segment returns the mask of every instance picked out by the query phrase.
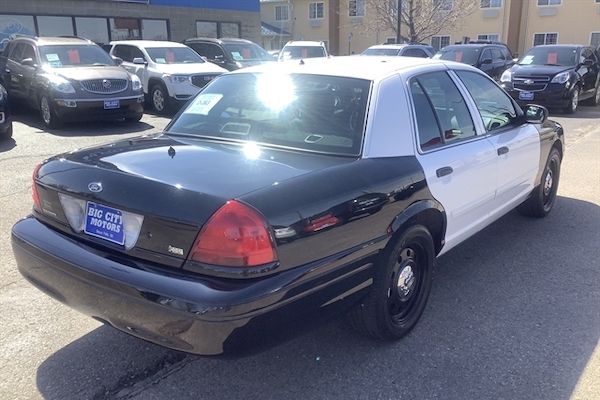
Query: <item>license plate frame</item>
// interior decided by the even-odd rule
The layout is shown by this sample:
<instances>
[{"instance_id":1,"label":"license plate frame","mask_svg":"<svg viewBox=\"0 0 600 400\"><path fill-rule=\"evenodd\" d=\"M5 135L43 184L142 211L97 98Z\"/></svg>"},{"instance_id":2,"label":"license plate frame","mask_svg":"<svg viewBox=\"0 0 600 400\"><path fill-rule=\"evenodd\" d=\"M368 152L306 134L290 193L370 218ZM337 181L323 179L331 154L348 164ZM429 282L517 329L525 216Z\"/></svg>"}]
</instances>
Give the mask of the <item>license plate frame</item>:
<instances>
[{"instance_id":1,"label":"license plate frame","mask_svg":"<svg viewBox=\"0 0 600 400\"><path fill-rule=\"evenodd\" d=\"M521 100L530 101L534 99L534 94L533 92L525 91L520 91L519 94L519 100Z\"/></svg>"},{"instance_id":2,"label":"license plate frame","mask_svg":"<svg viewBox=\"0 0 600 400\"><path fill-rule=\"evenodd\" d=\"M123 220L123 212L118 209L93 202L88 201L86 205L86 218L84 232L89 235L103 239L123 246L125 238Z\"/></svg>"},{"instance_id":3,"label":"license plate frame","mask_svg":"<svg viewBox=\"0 0 600 400\"><path fill-rule=\"evenodd\" d=\"M120 108L120 100L118 99L114 100L104 100L104 109L108 110L109 109L116 109Z\"/></svg>"}]
</instances>

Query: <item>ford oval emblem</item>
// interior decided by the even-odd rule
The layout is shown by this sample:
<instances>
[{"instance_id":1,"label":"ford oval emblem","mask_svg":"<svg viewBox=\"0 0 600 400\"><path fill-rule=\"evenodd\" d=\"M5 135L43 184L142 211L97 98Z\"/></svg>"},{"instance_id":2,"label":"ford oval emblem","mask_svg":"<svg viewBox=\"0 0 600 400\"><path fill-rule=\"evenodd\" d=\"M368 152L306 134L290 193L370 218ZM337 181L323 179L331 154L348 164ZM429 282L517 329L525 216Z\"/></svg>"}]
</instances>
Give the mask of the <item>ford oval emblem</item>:
<instances>
[{"instance_id":1,"label":"ford oval emblem","mask_svg":"<svg viewBox=\"0 0 600 400\"><path fill-rule=\"evenodd\" d=\"M92 192L97 193L102 191L103 187L101 182L93 182L88 184L88 189Z\"/></svg>"}]
</instances>

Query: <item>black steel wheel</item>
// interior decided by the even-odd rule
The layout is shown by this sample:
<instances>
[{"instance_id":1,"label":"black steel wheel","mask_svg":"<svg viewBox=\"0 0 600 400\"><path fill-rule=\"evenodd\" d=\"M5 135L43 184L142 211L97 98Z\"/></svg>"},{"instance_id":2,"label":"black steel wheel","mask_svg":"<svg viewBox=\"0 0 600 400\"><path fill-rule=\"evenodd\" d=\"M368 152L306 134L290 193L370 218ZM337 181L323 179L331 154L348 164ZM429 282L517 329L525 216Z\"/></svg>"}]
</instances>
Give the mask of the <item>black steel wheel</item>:
<instances>
[{"instance_id":1,"label":"black steel wheel","mask_svg":"<svg viewBox=\"0 0 600 400\"><path fill-rule=\"evenodd\" d=\"M348 320L354 328L376 338L383 340L397 340L406 335L417 323L423 312L431 290L432 284L435 254L433 240L428 230L423 225L413 225L406 228L389 246L382 255L381 262L376 267L371 291L364 300L360 302L348 313Z\"/></svg>"},{"instance_id":2,"label":"black steel wheel","mask_svg":"<svg viewBox=\"0 0 600 400\"><path fill-rule=\"evenodd\" d=\"M530 197L520 207L521 212L527 216L539 218L547 216L550 212L554 204L557 193L560 174L561 157L557 149L553 148L550 153L539 184L534 190Z\"/></svg>"}]
</instances>

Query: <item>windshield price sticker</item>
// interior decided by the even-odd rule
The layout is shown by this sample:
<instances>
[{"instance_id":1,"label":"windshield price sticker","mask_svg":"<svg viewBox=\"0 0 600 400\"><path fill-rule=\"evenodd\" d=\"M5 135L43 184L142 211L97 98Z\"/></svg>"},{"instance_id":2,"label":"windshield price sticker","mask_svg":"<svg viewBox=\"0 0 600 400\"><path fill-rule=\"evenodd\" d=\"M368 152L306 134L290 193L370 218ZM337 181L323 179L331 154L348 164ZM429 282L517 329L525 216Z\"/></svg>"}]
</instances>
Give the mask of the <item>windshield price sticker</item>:
<instances>
[{"instance_id":1,"label":"windshield price sticker","mask_svg":"<svg viewBox=\"0 0 600 400\"><path fill-rule=\"evenodd\" d=\"M94 236L122 245L124 244L124 238L123 215L121 211L116 209L91 202L87 202L86 215L85 233Z\"/></svg>"}]
</instances>

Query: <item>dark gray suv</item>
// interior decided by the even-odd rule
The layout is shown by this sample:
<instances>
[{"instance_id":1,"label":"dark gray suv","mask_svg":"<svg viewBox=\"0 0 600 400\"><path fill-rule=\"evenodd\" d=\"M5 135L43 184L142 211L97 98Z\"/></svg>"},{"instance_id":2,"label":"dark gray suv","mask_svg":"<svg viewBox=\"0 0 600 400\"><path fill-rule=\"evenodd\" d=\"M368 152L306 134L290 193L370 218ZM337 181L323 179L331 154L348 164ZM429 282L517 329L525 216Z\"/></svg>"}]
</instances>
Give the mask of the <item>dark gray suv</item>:
<instances>
[{"instance_id":1,"label":"dark gray suv","mask_svg":"<svg viewBox=\"0 0 600 400\"><path fill-rule=\"evenodd\" d=\"M132 121L139 121L143 115L144 98L140 79L119 66L119 61L112 58L98 45L86 39L71 37L22 37L16 38L9 43L0 57L0 84L4 85L9 94L11 101L18 100L40 111L40 115L45 126L51 128L59 126L63 122L72 122L86 120L124 119Z\"/></svg>"}]
</instances>

